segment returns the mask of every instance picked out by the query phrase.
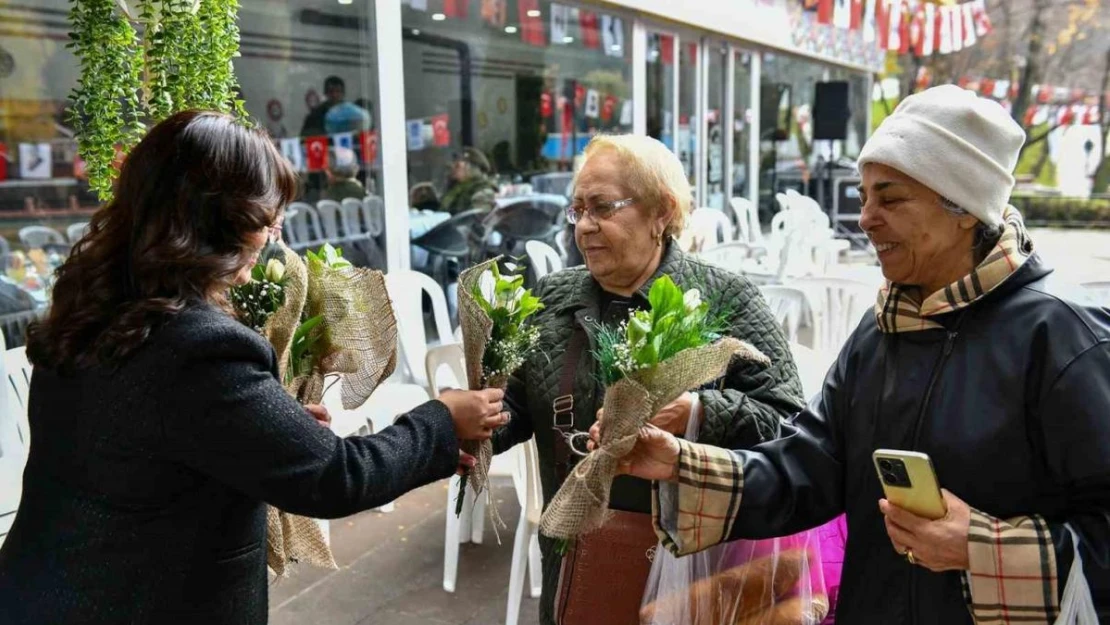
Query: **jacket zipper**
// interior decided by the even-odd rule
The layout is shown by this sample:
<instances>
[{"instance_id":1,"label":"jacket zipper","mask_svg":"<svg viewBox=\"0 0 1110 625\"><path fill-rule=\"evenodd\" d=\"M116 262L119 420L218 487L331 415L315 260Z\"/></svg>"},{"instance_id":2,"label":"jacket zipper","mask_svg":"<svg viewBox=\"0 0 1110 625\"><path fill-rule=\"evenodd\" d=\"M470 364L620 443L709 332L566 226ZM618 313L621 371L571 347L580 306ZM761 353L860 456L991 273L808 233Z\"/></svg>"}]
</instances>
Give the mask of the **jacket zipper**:
<instances>
[{"instance_id":1,"label":"jacket zipper","mask_svg":"<svg viewBox=\"0 0 1110 625\"><path fill-rule=\"evenodd\" d=\"M913 437L911 441L911 450L917 449L925 414L930 402L932 393L939 379L941 373L953 349L954 343L958 335L958 330L947 331L947 336L940 356L935 366L915 423ZM910 566L908 594L911 621L914 625L918 622L916 608L916 566Z\"/></svg>"}]
</instances>

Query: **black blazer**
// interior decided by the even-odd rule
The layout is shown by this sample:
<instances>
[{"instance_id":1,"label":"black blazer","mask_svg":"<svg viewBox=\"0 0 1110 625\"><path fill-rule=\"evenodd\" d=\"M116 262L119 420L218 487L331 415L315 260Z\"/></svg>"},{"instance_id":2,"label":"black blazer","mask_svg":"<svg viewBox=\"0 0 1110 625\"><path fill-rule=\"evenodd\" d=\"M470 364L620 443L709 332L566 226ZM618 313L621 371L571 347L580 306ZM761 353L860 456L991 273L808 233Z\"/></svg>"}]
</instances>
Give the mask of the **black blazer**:
<instances>
[{"instance_id":1,"label":"black blazer","mask_svg":"<svg viewBox=\"0 0 1110 625\"><path fill-rule=\"evenodd\" d=\"M259 336L215 308L203 305L187 309L155 334L118 371L88 370L67 378L36 368L31 384L29 404L31 443L19 511L0 553L0 623L7 625L94 623L129 624L261 624L267 622L267 575L265 561L265 501L289 512L321 518L341 517L383 504L412 489L453 474L459 457L451 415L441 402L428 402L375 436L339 438L308 415L278 384L274 350Z\"/></svg>"}]
</instances>

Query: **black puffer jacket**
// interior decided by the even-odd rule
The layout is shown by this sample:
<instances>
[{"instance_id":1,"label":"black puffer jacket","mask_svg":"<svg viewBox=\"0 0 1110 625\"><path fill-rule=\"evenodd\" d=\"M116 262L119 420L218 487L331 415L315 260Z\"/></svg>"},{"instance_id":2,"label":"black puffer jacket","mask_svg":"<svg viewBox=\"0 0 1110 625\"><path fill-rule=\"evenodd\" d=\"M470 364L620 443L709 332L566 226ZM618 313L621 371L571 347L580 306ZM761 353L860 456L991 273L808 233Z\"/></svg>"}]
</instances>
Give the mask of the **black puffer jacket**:
<instances>
[{"instance_id":1,"label":"black puffer jacket","mask_svg":"<svg viewBox=\"0 0 1110 625\"><path fill-rule=\"evenodd\" d=\"M676 245L669 245L656 275L637 293L641 306L647 308L646 295L655 279L666 273L682 288L698 288L718 301L728 302L736 313L730 335L753 344L773 361L770 367L736 359L722 380L711 389L698 391L704 415L698 441L731 448L746 448L777 436L780 421L796 413L802 406L800 381L787 343L757 288L746 278L702 262L681 252ZM548 275L535 290L547 308L535 317L541 332L540 347L511 381L505 401L514 415L509 425L495 433L494 448L497 454L535 435L545 507L559 488L554 469L554 440L552 402L559 394L559 382L565 363L567 346L577 324L585 329L592 345L595 321L599 316L600 287L584 267ZM576 364L574 421L576 430L588 431L604 397L595 358L587 347ZM615 479L611 500L612 508L647 513L651 511L650 482L628 477ZM541 623L554 623L551 614L561 558L552 552L553 543L541 536L543 559L543 595L541 599Z\"/></svg>"},{"instance_id":2,"label":"black puffer jacket","mask_svg":"<svg viewBox=\"0 0 1110 625\"><path fill-rule=\"evenodd\" d=\"M940 484L978 511L1000 520L1039 514L1048 523L1055 552L1058 593L1063 591L1074 549L1062 526L1070 522L1080 535L1086 575L1103 623L1110 618L1110 311L1061 297L1041 260L1034 256L1003 284L964 310L932 318L945 328L902 334L882 334L873 314L868 314L846 344L817 397L790 423L783 425L783 437L738 454L743 464L743 495L731 538L757 538L787 534L817 526L846 511L850 528L836 617L839 625L870 624L955 625L972 622L960 572L936 573L909 564L892 549L877 503L883 494L870 454L878 448L922 451L932 458ZM1045 622L1045 615L1013 613L1009 622Z\"/></svg>"}]
</instances>

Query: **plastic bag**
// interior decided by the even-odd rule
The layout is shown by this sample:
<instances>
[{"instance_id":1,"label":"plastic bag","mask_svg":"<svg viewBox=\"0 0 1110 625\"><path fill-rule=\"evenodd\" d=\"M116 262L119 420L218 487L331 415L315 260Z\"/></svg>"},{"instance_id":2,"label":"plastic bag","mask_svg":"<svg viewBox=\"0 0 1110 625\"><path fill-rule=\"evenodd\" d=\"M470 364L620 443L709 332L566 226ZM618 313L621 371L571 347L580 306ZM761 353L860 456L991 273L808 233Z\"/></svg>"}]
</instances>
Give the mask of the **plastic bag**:
<instances>
[{"instance_id":1,"label":"plastic bag","mask_svg":"<svg viewBox=\"0 0 1110 625\"><path fill-rule=\"evenodd\" d=\"M761 540L739 540L715 546L695 554L676 558L661 545L657 545L640 612L640 625L818 625L829 611L829 600L825 582L821 554L821 535L817 529L786 537ZM691 417L687 432L687 440L696 440L698 419Z\"/></svg>"},{"instance_id":2,"label":"plastic bag","mask_svg":"<svg viewBox=\"0 0 1110 625\"><path fill-rule=\"evenodd\" d=\"M1072 537L1074 555L1061 602L1061 611L1054 625L1097 625L1099 620L1084 572L1082 559L1079 548L1079 538L1071 524L1064 525Z\"/></svg>"}]
</instances>

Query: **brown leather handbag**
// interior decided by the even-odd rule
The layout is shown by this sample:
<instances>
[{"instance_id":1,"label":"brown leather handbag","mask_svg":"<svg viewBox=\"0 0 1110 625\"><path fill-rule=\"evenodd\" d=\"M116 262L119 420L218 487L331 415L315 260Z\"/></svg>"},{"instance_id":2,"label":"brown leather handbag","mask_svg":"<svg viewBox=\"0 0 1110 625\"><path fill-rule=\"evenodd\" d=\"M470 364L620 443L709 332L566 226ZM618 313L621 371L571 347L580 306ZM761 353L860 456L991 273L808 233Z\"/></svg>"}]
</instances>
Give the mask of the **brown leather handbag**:
<instances>
[{"instance_id":1,"label":"brown leather handbag","mask_svg":"<svg viewBox=\"0 0 1110 625\"><path fill-rule=\"evenodd\" d=\"M597 530L579 537L572 545L563 559L555 602L555 622L559 625L638 625L643 595L658 540L652 526L651 515L643 513L611 511L612 516L606 524Z\"/></svg>"},{"instance_id":2,"label":"brown leather handbag","mask_svg":"<svg viewBox=\"0 0 1110 625\"><path fill-rule=\"evenodd\" d=\"M577 538L563 558L554 605L555 621L558 625L637 625L643 596L658 539L655 535L650 514L611 510L611 517L601 528ZM564 435L573 430L574 410L573 388L575 367L586 340L585 332L578 327L570 339L560 382L560 395L553 403L555 438L555 472L561 483L571 468L571 451Z\"/></svg>"}]
</instances>

